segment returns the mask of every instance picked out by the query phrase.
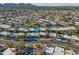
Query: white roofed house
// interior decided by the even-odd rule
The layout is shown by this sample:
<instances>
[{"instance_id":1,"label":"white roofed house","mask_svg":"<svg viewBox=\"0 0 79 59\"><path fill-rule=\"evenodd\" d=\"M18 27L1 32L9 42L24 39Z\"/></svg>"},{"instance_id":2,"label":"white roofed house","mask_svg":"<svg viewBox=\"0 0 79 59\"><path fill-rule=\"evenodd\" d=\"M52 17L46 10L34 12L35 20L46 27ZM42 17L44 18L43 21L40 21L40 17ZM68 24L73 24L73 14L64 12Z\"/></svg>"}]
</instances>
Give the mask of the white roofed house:
<instances>
[{"instance_id":1,"label":"white roofed house","mask_svg":"<svg viewBox=\"0 0 79 59\"><path fill-rule=\"evenodd\" d=\"M47 56L48 55L64 55L64 48L53 46L44 46L43 49Z\"/></svg>"},{"instance_id":2,"label":"white roofed house","mask_svg":"<svg viewBox=\"0 0 79 59\"><path fill-rule=\"evenodd\" d=\"M70 35L63 35L63 39L64 38L75 40L79 41L79 38L77 36L73 35L69 36Z\"/></svg>"},{"instance_id":3,"label":"white roofed house","mask_svg":"<svg viewBox=\"0 0 79 59\"><path fill-rule=\"evenodd\" d=\"M79 38L77 36L73 35L72 34L71 39L79 41Z\"/></svg>"},{"instance_id":4,"label":"white roofed house","mask_svg":"<svg viewBox=\"0 0 79 59\"><path fill-rule=\"evenodd\" d=\"M46 34L45 32L40 32L39 34L43 36L47 35Z\"/></svg>"},{"instance_id":5,"label":"white roofed house","mask_svg":"<svg viewBox=\"0 0 79 59\"><path fill-rule=\"evenodd\" d=\"M16 53L15 49L17 48L7 48L4 52L3 50L3 55L15 55Z\"/></svg>"},{"instance_id":6,"label":"white roofed house","mask_svg":"<svg viewBox=\"0 0 79 59\"><path fill-rule=\"evenodd\" d=\"M15 28L9 28L11 29L7 29L10 31L15 31Z\"/></svg>"},{"instance_id":7,"label":"white roofed house","mask_svg":"<svg viewBox=\"0 0 79 59\"><path fill-rule=\"evenodd\" d=\"M54 51L53 55L64 55L64 48L59 47L55 47L55 53Z\"/></svg>"},{"instance_id":8,"label":"white roofed house","mask_svg":"<svg viewBox=\"0 0 79 59\"><path fill-rule=\"evenodd\" d=\"M55 33L49 33L49 36L52 37L56 37L58 35Z\"/></svg>"},{"instance_id":9,"label":"white roofed house","mask_svg":"<svg viewBox=\"0 0 79 59\"><path fill-rule=\"evenodd\" d=\"M63 38L71 39L71 36L67 35L63 35Z\"/></svg>"},{"instance_id":10,"label":"white roofed house","mask_svg":"<svg viewBox=\"0 0 79 59\"><path fill-rule=\"evenodd\" d=\"M24 28L19 28L19 31L22 31L27 32L28 30Z\"/></svg>"},{"instance_id":11,"label":"white roofed house","mask_svg":"<svg viewBox=\"0 0 79 59\"><path fill-rule=\"evenodd\" d=\"M72 50L65 50L65 55L75 55L76 53Z\"/></svg>"},{"instance_id":12,"label":"white roofed house","mask_svg":"<svg viewBox=\"0 0 79 59\"><path fill-rule=\"evenodd\" d=\"M48 30L67 30L74 29L72 30L76 29L72 26L73 27L54 27Z\"/></svg>"},{"instance_id":13,"label":"white roofed house","mask_svg":"<svg viewBox=\"0 0 79 59\"><path fill-rule=\"evenodd\" d=\"M33 28L29 28L29 31L35 31L35 29Z\"/></svg>"},{"instance_id":14,"label":"white roofed house","mask_svg":"<svg viewBox=\"0 0 79 59\"><path fill-rule=\"evenodd\" d=\"M55 50L54 49L56 48L52 47L46 47L45 46L44 51L46 54L47 55L53 55L53 54Z\"/></svg>"},{"instance_id":15,"label":"white roofed house","mask_svg":"<svg viewBox=\"0 0 79 59\"><path fill-rule=\"evenodd\" d=\"M56 33L49 33L49 36L51 39L52 40L58 39L57 38L56 39L57 35Z\"/></svg>"},{"instance_id":16,"label":"white roofed house","mask_svg":"<svg viewBox=\"0 0 79 59\"><path fill-rule=\"evenodd\" d=\"M6 20L2 18L1 20L0 18L0 21L4 21Z\"/></svg>"},{"instance_id":17,"label":"white roofed house","mask_svg":"<svg viewBox=\"0 0 79 59\"><path fill-rule=\"evenodd\" d=\"M56 25L56 22L54 22L50 21L49 23L53 25Z\"/></svg>"},{"instance_id":18,"label":"white roofed house","mask_svg":"<svg viewBox=\"0 0 79 59\"><path fill-rule=\"evenodd\" d=\"M79 27L79 21L76 21L75 23L76 24L74 25Z\"/></svg>"},{"instance_id":19,"label":"white roofed house","mask_svg":"<svg viewBox=\"0 0 79 59\"><path fill-rule=\"evenodd\" d=\"M4 32L0 32L0 35L6 36L10 34L10 32L2 31Z\"/></svg>"},{"instance_id":20,"label":"white roofed house","mask_svg":"<svg viewBox=\"0 0 79 59\"><path fill-rule=\"evenodd\" d=\"M48 28L44 28L40 27L40 31L46 31L47 29Z\"/></svg>"},{"instance_id":21,"label":"white roofed house","mask_svg":"<svg viewBox=\"0 0 79 59\"><path fill-rule=\"evenodd\" d=\"M0 28L8 29L12 27L11 26L6 24L0 24Z\"/></svg>"},{"instance_id":22,"label":"white roofed house","mask_svg":"<svg viewBox=\"0 0 79 59\"><path fill-rule=\"evenodd\" d=\"M29 33L26 35L31 36L39 36L39 33Z\"/></svg>"},{"instance_id":23,"label":"white roofed house","mask_svg":"<svg viewBox=\"0 0 79 59\"><path fill-rule=\"evenodd\" d=\"M20 36L25 34L23 33L13 33L16 35L20 35Z\"/></svg>"}]
</instances>

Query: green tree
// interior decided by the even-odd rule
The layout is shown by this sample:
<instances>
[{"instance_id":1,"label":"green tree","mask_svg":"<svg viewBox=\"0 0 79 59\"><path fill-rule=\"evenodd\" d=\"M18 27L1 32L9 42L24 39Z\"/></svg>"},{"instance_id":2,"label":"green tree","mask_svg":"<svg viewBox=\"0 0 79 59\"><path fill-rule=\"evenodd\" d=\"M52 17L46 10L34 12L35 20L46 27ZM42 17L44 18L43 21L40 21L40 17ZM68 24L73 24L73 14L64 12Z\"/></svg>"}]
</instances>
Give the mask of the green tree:
<instances>
[{"instance_id":1,"label":"green tree","mask_svg":"<svg viewBox=\"0 0 79 59\"><path fill-rule=\"evenodd\" d=\"M62 48L64 48L64 54L65 56L65 52L68 48L68 45L66 45Z\"/></svg>"}]
</instances>

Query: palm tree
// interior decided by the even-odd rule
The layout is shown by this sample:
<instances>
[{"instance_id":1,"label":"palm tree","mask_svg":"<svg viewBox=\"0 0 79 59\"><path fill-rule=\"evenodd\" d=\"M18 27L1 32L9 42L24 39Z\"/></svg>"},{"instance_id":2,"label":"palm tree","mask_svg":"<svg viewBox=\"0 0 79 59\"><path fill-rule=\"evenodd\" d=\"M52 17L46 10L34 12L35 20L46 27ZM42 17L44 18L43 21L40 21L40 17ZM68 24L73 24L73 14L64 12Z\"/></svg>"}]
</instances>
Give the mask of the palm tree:
<instances>
[{"instance_id":1,"label":"palm tree","mask_svg":"<svg viewBox=\"0 0 79 59\"><path fill-rule=\"evenodd\" d=\"M64 48L64 54L65 56L65 52L68 48L68 45L65 45Z\"/></svg>"}]
</instances>

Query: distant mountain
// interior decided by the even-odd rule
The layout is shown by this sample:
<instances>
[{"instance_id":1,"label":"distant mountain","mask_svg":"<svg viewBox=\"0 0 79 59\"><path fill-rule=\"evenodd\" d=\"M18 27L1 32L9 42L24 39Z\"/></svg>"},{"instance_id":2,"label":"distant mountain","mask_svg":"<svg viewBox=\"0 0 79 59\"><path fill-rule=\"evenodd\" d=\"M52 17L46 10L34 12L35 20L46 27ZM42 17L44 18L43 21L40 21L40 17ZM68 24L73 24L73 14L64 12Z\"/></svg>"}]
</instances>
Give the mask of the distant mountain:
<instances>
[{"instance_id":1,"label":"distant mountain","mask_svg":"<svg viewBox=\"0 0 79 59\"><path fill-rule=\"evenodd\" d=\"M32 8L36 7L36 6L29 3L25 4L21 3L19 4L18 5L17 3L16 8Z\"/></svg>"},{"instance_id":2,"label":"distant mountain","mask_svg":"<svg viewBox=\"0 0 79 59\"><path fill-rule=\"evenodd\" d=\"M31 8L36 7L36 6L29 3L26 4L22 3L17 4L13 3L6 3L4 4L0 4L0 7L3 7L8 8L6 7L13 8Z\"/></svg>"},{"instance_id":3,"label":"distant mountain","mask_svg":"<svg viewBox=\"0 0 79 59\"><path fill-rule=\"evenodd\" d=\"M57 9L55 8L61 9L68 8L69 9L74 8L78 8L79 10L79 6L62 6L64 5L60 6L48 6L50 5L46 6L39 6L34 4L26 3L27 4L23 3L18 3L20 4L12 3L6 3L4 4L0 4L0 9L1 7L5 9L6 7L6 9L10 8L10 9L14 8L19 9L24 9L28 8L32 9L33 8L37 9L41 8L46 9L53 8Z\"/></svg>"},{"instance_id":4,"label":"distant mountain","mask_svg":"<svg viewBox=\"0 0 79 59\"><path fill-rule=\"evenodd\" d=\"M18 4L10 3L6 3L4 4L0 4L0 7L13 7L17 5Z\"/></svg>"}]
</instances>

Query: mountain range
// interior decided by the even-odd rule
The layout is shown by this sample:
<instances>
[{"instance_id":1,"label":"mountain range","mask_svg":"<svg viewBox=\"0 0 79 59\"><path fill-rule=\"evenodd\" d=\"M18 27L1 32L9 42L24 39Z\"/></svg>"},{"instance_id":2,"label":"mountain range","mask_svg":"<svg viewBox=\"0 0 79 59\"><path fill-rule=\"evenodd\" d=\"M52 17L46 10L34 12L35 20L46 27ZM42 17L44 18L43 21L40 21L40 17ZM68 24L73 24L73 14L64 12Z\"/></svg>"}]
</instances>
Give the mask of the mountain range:
<instances>
[{"instance_id":1,"label":"mountain range","mask_svg":"<svg viewBox=\"0 0 79 59\"><path fill-rule=\"evenodd\" d=\"M75 4L76 5L72 4L74 5L70 4L69 5L65 4L67 5L63 4L51 4L51 7L48 3L45 7L45 4L41 4L41 2L39 5L37 4L25 3L27 4L23 3L18 3L20 4L14 3L3 3L5 4L0 4L0 7L9 8L49 8L54 7L59 7L57 8L64 7L62 8L67 7L68 8L75 7L79 8L79 6L77 6L78 4L77 5ZM58 5L59 5L60 6L58 6Z\"/></svg>"}]
</instances>

